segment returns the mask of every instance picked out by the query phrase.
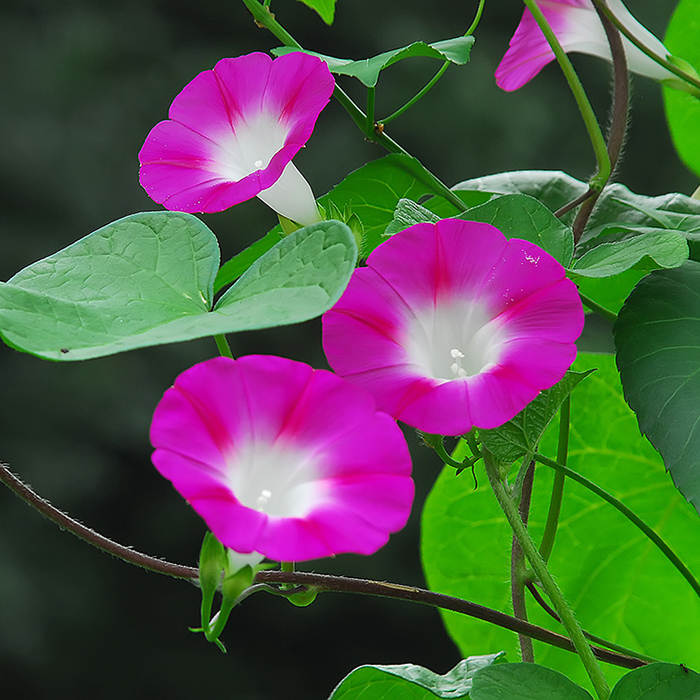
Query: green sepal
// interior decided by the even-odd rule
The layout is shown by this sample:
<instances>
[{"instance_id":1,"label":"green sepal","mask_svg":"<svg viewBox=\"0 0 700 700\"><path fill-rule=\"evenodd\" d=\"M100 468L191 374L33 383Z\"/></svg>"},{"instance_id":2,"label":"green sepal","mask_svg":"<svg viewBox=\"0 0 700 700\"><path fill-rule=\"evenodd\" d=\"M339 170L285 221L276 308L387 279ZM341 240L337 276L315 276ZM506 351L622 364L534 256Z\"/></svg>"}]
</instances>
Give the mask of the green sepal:
<instances>
[{"instance_id":1,"label":"green sepal","mask_svg":"<svg viewBox=\"0 0 700 700\"><path fill-rule=\"evenodd\" d=\"M199 560L199 582L202 595L201 610L201 621L202 627L198 629L192 629L192 631L204 631L208 630L211 612L215 595L220 585L225 564L227 559L224 546L211 532L207 532L202 543Z\"/></svg>"},{"instance_id":2,"label":"green sepal","mask_svg":"<svg viewBox=\"0 0 700 700\"><path fill-rule=\"evenodd\" d=\"M310 587L301 592L290 595L287 599L294 605L298 607L306 607L313 603L319 592L318 588Z\"/></svg>"}]
</instances>

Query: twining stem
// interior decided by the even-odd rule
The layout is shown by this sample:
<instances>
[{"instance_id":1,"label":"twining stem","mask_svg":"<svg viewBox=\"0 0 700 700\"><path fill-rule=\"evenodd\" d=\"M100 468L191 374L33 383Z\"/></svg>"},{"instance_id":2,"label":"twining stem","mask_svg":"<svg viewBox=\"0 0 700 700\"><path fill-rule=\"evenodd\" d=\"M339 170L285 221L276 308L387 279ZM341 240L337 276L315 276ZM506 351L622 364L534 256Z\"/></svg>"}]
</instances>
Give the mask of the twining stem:
<instances>
[{"instance_id":1,"label":"twining stem","mask_svg":"<svg viewBox=\"0 0 700 700\"><path fill-rule=\"evenodd\" d=\"M365 594L405 600L454 611L484 620L519 633L530 634L532 638L569 651L575 650L569 639L544 628L520 620L495 610L458 598L413 587L374 581L300 572L271 571L267 570L256 573L253 589L260 590L260 585L277 584L289 584L314 588L320 591L333 591ZM176 564L141 553L105 537L58 510L12 473L6 465L0 463L0 480L12 491L45 517L73 535L103 551L146 570L197 583L199 573L197 568ZM626 668L635 668L645 665L643 661L603 649L594 649L598 658L609 663ZM292 589L281 593L288 594L297 593L296 589ZM251 592L249 588L241 597L246 597Z\"/></svg>"},{"instance_id":2,"label":"twining stem","mask_svg":"<svg viewBox=\"0 0 700 700\"><path fill-rule=\"evenodd\" d=\"M655 62L668 70L684 81L694 86L695 88L700 89L700 79L686 72L664 57L660 56L647 46L631 32L613 12L604 0L593 0L595 7L603 12L613 25L635 46Z\"/></svg>"},{"instance_id":3,"label":"twining stem","mask_svg":"<svg viewBox=\"0 0 700 700\"><path fill-rule=\"evenodd\" d=\"M574 480L600 497L614 507L643 532L646 537L653 542L689 584L700 598L700 584L687 567L659 535L618 499L582 475L559 463L554 461L539 453L535 453L534 457L536 461L559 471Z\"/></svg>"},{"instance_id":4,"label":"twining stem","mask_svg":"<svg viewBox=\"0 0 700 700\"><path fill-rule=\"evenodd\" d=\"M612 170L605 139L586 93L567 55L542 11L538 6L535 0L524 0L525 4L529 9L548 42L563 72L581 114L593 148L598 168L596 175L591 179L590 186L596 191L602 191L611 174Z\"/></svg>"},{"instance_id":5,"label":"twining stem","mask_svg":"<svg viewBox=\"0 0 700 700\"><path fill-rule=\"evenodd\" d=\"M482 452L487 474L496 498L536 575L552 603L570 637L600 700L609 699L610 691L602 671L580 626L548 569L520 516L516 507L501 478L495 457L485 448Z\"/></svg>"},{"instance_id":6,"label":"twining stem","mask_svg":"<svg viewBox=\"0 0 700 700\"><path fill-rule=\"evenodd\" d=\"M435 193L443 197L448 201L460 212L466 209L464 202L420 162L386 134L384 130L375 129L373 124L368 124L368 117L336 83L333 95L348 113L367 139L375 142L382 146L390 153L402 154L411 157L415 164L421 170L422 176L418 178ZM258 25L267 29L286 46L302 49L303 47L279 24L270 11L256 0L241 0L253 16Z\"/></svg>"},{"instance_id":7,"label":"twining stem","mask_svg":"<svg viewBox=\"0 0 700 700\"><path fill-rule=\"evenodd\" d=\"M526 567L523 551L515 534L512 539L511 552L511 598L515 617L524 621L528 620L525 595ZM529 515L534 478L535 461L531 461L526 470L522 486L522 490L518 506L518 512L523 524L527 527ZM534 662L534 650L531 638L522 634L518 634L521 653L522 662Z\"/></svg>"},{"instance_id":8,"label":"twining stem","mask_svg":"<svg viewBox=\"0 0 700 700\"><path fill-rule=\"evenodd\" d=\"M609 158L611 171L610 176L616 168L625 138L628 123L629 111L629 76L626 56L620 33L597 4L595 8L604 28L611 52L614 76L610 123L606 147ZM575 244L579 241L602 191L602 188L582 203L572 227Z\"/></svg>"},{"instance_id":9,"label":"twining stem","mask_svg":"<svg viewBox=\"0 0 700 700\"><path fill-rule=\"evenodd\" d=\"M555 472L549 508L543 535L539 550L544 562L548 563L552 552L556 535L562 505L565 475L562 471ZM570 409L571 403L570 396L567 396L560 408L560 418L557 457L557 462L564 465L566 464L568 453L570 418Z\"/></svg>"},{"instance_id":10,"label":"twining stem","mask_svg":"<svg viewBox=\"0 0 700 700\"><path fill-rule=\"evenodd\" d=\"M425 86L401 107L387 117L380 120L381 125L387 124L404 113L425 96L440 79L444 74L451 63L447 59L436 73ZM474 20L463 36L471 36L479 24L485 3L485 0L480 0Z\"/></svg>"}]
</instances>

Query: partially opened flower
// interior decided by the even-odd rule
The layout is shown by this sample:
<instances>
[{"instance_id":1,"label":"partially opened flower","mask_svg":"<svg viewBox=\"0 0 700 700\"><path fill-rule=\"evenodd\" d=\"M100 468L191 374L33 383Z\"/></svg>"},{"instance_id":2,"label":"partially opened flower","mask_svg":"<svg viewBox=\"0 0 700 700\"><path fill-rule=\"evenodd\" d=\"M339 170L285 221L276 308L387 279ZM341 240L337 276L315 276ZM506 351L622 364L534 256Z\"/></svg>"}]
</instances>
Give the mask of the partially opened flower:
<instances>
[{"instance_id":1,"label":"partially opened flower","mask_svg":"<svg viewBox=\"0 0 700 700\"><path fill-rule=\"evenodd\" d=\"M601 21L591 0L537 0L537 5L542 11L565 51L589 54L611 61L612 57L608 41ZM518 89L539 73L542 68L556 58L529 9L525 9L520 23L510 42L509 48L496 71L497 84L503 89L509 91ZM669 53L660 41L633 17L620 0L608 0L608 5L615 15L634 36L655 53L664 59ZM651 59L623 36L623 43L630 71L659 80L674 78L673 74Z\"/></svg>"},{"instance_id":2,"label":"partially opened flower","mask_svg":"<svg viewBox=\"0 0 700 700\"><path fill-rule=\"evenodd\" d=\"M381 410L425 432L446 435L464 434L473 427L494 428L511 419L542 391L560 380L577 355L574 343L583 327L583 311L575 285L565 277L565 269L552 257L533 243L516 239L507 240L501 232L487 224L445 218L436 224L417 224L389 238L369 256L366 267L357 269L340 301L323 316L323 345L333 370L373 393Z\"/></svg>"},{"instance_id":3,"label":"partially opened flower","mask_svg":"<svg viewBox=\"0 0 700 700\"><path fill-rule=\"evenodd\" d=\"M169 119L156 125L149 134L139 154L141 183L151 198L171 210L191 212L217 212L257 196L278 213L302 225L313 223L320 219L312 191L291 160L310 137L319 114L328 102L334 88L334 80L322 59L294 51L274 60L259 52L219 61L213 69L200 73L177 95L170 108Z\"/></svg>"},{"instance_id":4,"label":"partially opened flower","mask_svg":"<svg viewBox=\"0 0 700 700\"><path fill-rule=\"evenodd\" d=\"M292 360L269 356L249 356L237 359L217 358L198 364L182 373L155 409L151 430L154 464L202 517L212 532L227 547L244 554L255 552L277 561L300 561L347 552L371 554L387 542L389 534L403 528L408 518L414 491L409 453L401 431L390 416L378 411L371 395L331 373Z\"/></svg>"}]
</instances>

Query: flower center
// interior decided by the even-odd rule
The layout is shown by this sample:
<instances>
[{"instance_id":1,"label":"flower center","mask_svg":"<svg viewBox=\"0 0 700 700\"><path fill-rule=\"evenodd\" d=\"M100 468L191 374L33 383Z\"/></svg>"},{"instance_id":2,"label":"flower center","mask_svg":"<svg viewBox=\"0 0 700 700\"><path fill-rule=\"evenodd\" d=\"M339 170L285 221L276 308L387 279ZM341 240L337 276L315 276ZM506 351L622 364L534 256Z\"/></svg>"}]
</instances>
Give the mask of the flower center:
<instances>
[{"instance_id":1,"label":"flower center","mask_svg":"<svg viewBox=\"0 0 700 700\"><path fill-rule=\"evenodd\" d=\"M317 459L306 451L291 445L269 444L261 440L250 442L231 454L226 461L227 473L227 483L231 491L241 504L249 508L277 517L304 517L318 501L323 490L318 481L321 474L321 469Z\"/></svg>"},{"instance_id":2,"label":"flower center","mask_svg":"<svg viewBox=\"0 0 700 700\"><path fill-rule=\"evenodd\" d=\"M415 313L414 317L408 321L403 345L409 358L419 369L421 373L434 379L457 380L475 376L498 361L502 339L499 325L481 304L463 299L428 307Z\"/></svg>"}]
</instances>

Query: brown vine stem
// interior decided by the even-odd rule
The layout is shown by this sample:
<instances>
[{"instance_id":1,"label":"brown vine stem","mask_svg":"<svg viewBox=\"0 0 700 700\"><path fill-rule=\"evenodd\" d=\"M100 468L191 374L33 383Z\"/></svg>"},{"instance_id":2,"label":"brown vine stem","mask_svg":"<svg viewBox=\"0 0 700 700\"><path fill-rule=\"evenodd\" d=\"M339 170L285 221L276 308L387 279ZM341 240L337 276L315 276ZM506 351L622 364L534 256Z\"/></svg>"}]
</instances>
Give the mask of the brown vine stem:
<instances>
[{"instance_id":1,"label":"brown vine stem","mask_svg":"<svg viewBox=\"0 0 700 700\"><path fill-rule=\"evenodd\" d=\"M255 584L291 584L313 588L318 591L354 593L404 600L453 611L483 620L563 649L573 651L573 645L567 637L500 612L469 601L419 588L384 582L303 572L287 572L276 570L267 570L256 573ZM197 583L199 569L173 563L141 553L107 538L77 521L56 508L15 475L5 464L0 463L0 481L18 496L48 519L80 539L122 560L153 572ZM625 668L635 668L645 665L644 661L604 649L593 647L594 654L601 660Z\"/></svg>"}]
</instances>

